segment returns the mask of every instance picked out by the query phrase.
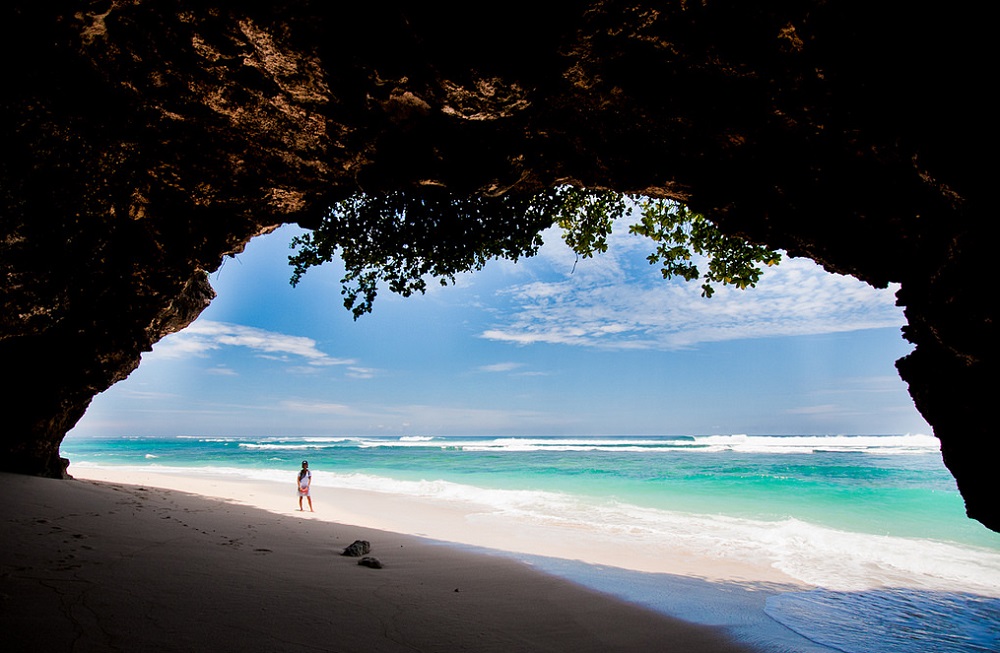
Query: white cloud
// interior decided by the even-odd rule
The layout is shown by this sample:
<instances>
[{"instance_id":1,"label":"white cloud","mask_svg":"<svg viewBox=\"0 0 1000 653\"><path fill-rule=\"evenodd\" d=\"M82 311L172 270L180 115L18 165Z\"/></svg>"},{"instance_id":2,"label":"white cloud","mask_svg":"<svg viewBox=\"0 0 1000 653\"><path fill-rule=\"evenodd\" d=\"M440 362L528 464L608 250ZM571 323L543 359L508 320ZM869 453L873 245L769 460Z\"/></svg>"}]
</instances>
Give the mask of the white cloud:
<instances>
[{"instance_id":1,"label":"white cloud","mask_svg":"<svg viewBox=\"0 0 1000 653\"><path fill-rule=\"evenodd\" d=\"M154 347L155 356L163 358L177 358L205 355L209 352L225 347L242 347L250 349L262 357L281 361L304 360L309 366L349 365L355 362L350 359L340 359L332 357L317 348L316 340L306 337L289 335L241 325L205 320L198 320L182 331L165 338Z\"/></svg>"},{"instance_id":2,"label":"white cloud","mask_svg":"<svg viewBox=\"0 0 1000 653\"><path fill-rule=\"evenodd\" d=\"M796 415L828 415L838 413L840 409L838 406L831 404L807 406L789 409L785 411L787 414Z\"/></svg>"},{"instance_id":3,"label":"white cloud","mask_svg":"<svg viewBox=\"0 0 1000 653\"><path fill-rule=\"evenodd\" d=\"M290 411L296 413L303 413L327 415L348 415L355 414L355 410L346 405L328 402L303 400L288 400L281 402L280 409Z\"/></svg>"},{"instance_id":4,"label":"white cloud","mask_svg":"<svg viewBox=\"0 0 1000 653\"><path fill-rule=\"evenodd\" d=\"M238 373L228 367L222 366L216 366L205 371L209 374L220 376L238 376Z\"/></svg>"},{"instance_id":5,"label":"white cloud","mask_svg":"<svg viewBox=\"0 0 1000 653\"><path fill-rule=\"evenodd\" d=\"M510 372L523 366L523 363L509 362L502 362L504 363L499 363L482 366L478 368L479 371L493 373L499 373Z\"/></svg>"},{"instance_id":6,"label":"white cloud","mask_svg":"<svg viewBox=\"0 0 1000 653\"><path fill-rule=\"evenodd\" d=\"M294 365L286 368L285 371L290 374L297 375L315 375L320 373L322 369L322 366L299 365ZM279 359L286 362L289 359Z\"/></svg>"},{"instance_id":7,"label":"white cloud","mask_svg":"<svg viewBox=\"0 0 1000 653\"><path fill-rule=\"evenodd\" d=\"M581 261L564 245L547 245L540 254L551 269L549 280L532 280L499 292L511 305L492 326L481 333L482 338L520 344L545 343L607 348L675 350L705 343L740 339L818 334L900 326L905 322L900 308L895 306L894 289L875 289L853 278L830 274L809 260L784 258L780 265L766 269L757 287L745 290L717 286L713 298L701 298L701 283L663 279L658 270L644 259L653 246L648 240L615 232L607 252Z\"/></svg>"},{"instance_id":8,"label":"white cloud","mask_svg":"<svg viewBox=\"0 0 1000 653\"><path fill-rule=\"evenodd\" d=\"M378 370L374 368L369 368L352 366L348 368L347 377L358 379L372 379L378 374Z\"/></svg>"}]
</instances>

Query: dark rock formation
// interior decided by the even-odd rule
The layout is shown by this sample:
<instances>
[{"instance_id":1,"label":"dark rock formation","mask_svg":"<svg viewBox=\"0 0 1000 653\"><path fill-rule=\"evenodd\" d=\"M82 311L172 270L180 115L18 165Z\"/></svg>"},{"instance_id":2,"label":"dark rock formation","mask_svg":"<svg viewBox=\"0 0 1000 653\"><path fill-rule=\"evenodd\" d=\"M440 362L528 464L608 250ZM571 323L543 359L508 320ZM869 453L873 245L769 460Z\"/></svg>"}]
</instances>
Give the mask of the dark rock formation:
<instances>
[{"instance_id":1,"label":"dark rock formation","mask_svg":"<svg viewBox=\"0 0 1000 653\"><path fill-rule=\"evenodd\" d=\"M563 181L677 199L710 216L724 229L880 286L899 281L908 322L903 334L916 348L897 365L919 409L933 427L973 517L1000 531L1000 506L993 499L992 416L986 394L996 376L987 226L992 148L990 21L970 3L916 6L911 3L808 0L760 4L741 0L659 2L513 3L426 8L417 3L332 3L302 0L252 5L227 1L35 2L12 1L2 11L7 32L0 42L7 68L0 108L3 152L0 156L0 263L5 280L0 298L0 357L5 375L0 469L48 475L64 474L58 444L98 393L129 374L157 339L190 323L213 297L205 275L254 237L289 221L312 226L332 201L360 190L375 192L433 184L461 193L531 192Z\"/></svg>"},{"instance_id":2,"label":"dark rock formation","mask_svg":"<svg viewBox=\"0 0 1000 653\"><path fill-rule=\"evenodd\" d=\"M361 540L357 540L344 549L341 555L352 557L358 557L363 556L369 553L371 549L370 543L367 541Z\"/></svg>"},{"instance_id":3,"label":"dark rock formation","mask_svg":"<svg viewBox=\"0 0 1000 653\"><path fill-rule=\"evenodd\" d=\"M366 556L359 559L358 565L367 567L375 569L379 569L383 568L383 564L377 557L371 556Z\"/></svg>"}]
</instances>

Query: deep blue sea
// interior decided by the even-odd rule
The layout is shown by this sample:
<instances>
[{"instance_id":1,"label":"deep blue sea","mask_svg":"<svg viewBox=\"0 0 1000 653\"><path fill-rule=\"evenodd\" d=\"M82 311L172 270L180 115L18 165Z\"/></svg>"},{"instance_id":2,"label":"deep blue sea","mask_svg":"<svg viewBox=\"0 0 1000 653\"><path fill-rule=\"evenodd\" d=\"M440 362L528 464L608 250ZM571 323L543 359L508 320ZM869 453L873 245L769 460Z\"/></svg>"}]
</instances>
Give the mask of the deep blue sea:
<instances>
[{"instance_id":1,"label":"deep blue sea","mask_svg":"<svg viewBox=\"0 0 1000 653\"><path fill-rule=\"evenodd\" d=\"M210 468L212 472L287 483L307 458L317 487L350 488L477 503L484 510L542 524L557 523L623 537L655 540L677 551L690 551L726 559L763 561L817 589L769 594L763 611L774 626L796 633L797 640L753 642L772 651L842 651L846 653L1000 652L1000 535L967 518L953 478L942 463L937 439L924 435L878 436L792 436L718 435L711 436L559 437L164 437L66 438L61 451L76 466L122 466L166 472ZM551 571L691 621L709 613L656 586L657 576L607 570L586 572L584 566L550 564Z\"/></svg>"}]
</instances>

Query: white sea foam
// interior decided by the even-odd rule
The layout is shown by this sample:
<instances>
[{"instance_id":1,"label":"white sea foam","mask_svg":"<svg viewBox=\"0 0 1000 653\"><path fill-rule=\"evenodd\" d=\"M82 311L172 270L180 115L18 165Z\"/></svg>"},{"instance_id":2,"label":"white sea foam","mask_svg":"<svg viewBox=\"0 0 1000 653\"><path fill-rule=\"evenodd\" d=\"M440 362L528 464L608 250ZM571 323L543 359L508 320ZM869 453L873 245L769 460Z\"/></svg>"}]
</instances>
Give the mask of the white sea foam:
<instances>
[{"instance_id":1,"label":"white sea foam","mask_svg":"<svg viewBox=\"0 0 1000 653\"><path fill-rule=\"evenodd\" d=\"M821 436L765 436L735 434L668 438L503 438L481 441L467 441L457 440L448 444L469 451L499 451L516 452L539 451L601 451L634 452L675 451L717 452L766 453L770 454L827 452L897 454L936 452L940 450L940 443L934 436L919 434L892 436L853 436L843 435Z\"/></svg>"},{"instance_id":2,"label":"white sea foam","mask_svg":"<svg viewBox=\"0 0 1000 653\"><path fill-rule=\"evenodd\" d=\"M250 450L305 450L355 446L359 448L406 448L439 447L475 452L596 451L643 453L687 451L712 453L729 451L743 453L791 454L825 452L831 453L918 454L940 451L940 442L932 435L914 434L890 436L861 436L841 435L819 436L772 436L732 434L725 435L659 437L606 437L544 438L516 437L496 439L422 436L404 436L396 438L360 437L242 438L198 438L204 442L237 442L239 447Z\"/></svg>"},{"instance_id":3,"label":"white sea foam","mask_svg":"<svg viewBox=\"0 0 1000 653\"><path fill-rule=\"evenodd\" d=\"M221 443L238 442L246 438L230 437L212 437L190 436L176 436L177 439L186 440L195 440L199 442L214 443Z\"/></svg>"},{"instance_id":4,"label":"white sea foam","mask_svg":"<svg viewBox=\"0 0 1000 653\"><path fill-rule=\"evenodd\" d=\"M239 447L244 449L269 451L300 450L321 450L335 448L340 446L345 442L358 442L360 446L364 446L362 441L354 439L318 439L310 440L302 439L293 444L285 442L239 442Z\"/></svg>"},{"instance_id":5,"label":"white sea foam","mask_svg":"<svg viewBox=\"0 0 1000 653\"><path fill-rule=\"evenodd\" d=\"M294 445L288 444L266 444L241 442L238 447L242 448L256 450L271 451L314 450L328 448L327 446L320 444L298 444Z\"/></svg>"},{"instance_id":6,"label":"white sea foam","mask_svg":"<svg viewBox=\"0 0 1000 653\"><path fill-rule=\"evenodd\" d=\"M977 591L989 596L1000 596L1000 554L953 543L841 531L795 519L771 521L667 511L608 501L600 501L557 492L488 489L438 480L403 481L362 474L330 475L317 482L323 485L442 500L466 502L475 511L517 523L527 523L605 538L624 538L645 544L653 543L667 551L689 552L696 555L758 563L762 561L801 581L833 590L850 591L881 587L908 587L952 591Z\"/></svg>"},{"instance_id":7,"label":"white sea foam","mask_svg":"<svg viewBox=\"0 0 1000 653\"><path fill-rule=\"evenodd\" d=\"M303 441L313 443L335 443L356 442L361 440L361 438L353 437L338 437L316 436L305 436L307 437L295 438L281 438L276 440L281 441L285 441L289 440L298 441Z\"/></svg>"},{"instance_id":8,"label":"white sea foam","mask_svg":"<svg viewBox=\"0 0 1000 653\"><path fill-rule=\"evenodd\" d=\"M821 451L828 452L852 452L885 454L900 453L926 453L940 450L940 442L933 435L909 434L896 436L851 436L843 435L821 436L769 436L723 435L696 437L693 446L700 447L707 446L716 450L730 450L751 453L804 453Z\"/></svg>"}]
</instances>

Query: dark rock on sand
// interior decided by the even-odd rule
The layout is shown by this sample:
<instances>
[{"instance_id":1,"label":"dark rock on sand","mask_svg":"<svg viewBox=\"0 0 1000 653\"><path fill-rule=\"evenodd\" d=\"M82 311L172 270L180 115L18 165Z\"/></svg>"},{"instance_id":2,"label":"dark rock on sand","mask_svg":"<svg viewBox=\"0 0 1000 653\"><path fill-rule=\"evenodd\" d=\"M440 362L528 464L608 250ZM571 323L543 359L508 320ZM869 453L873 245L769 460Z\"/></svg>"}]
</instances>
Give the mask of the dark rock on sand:
<instances>
[{"instance_id":1,"label":"dark rock on sand","mask_svg":"<svg viewBox=\"0 0 1000 653\"><path fill-rule=\"evenodd\" d=\"M360 557L370 552L371 548L369 541L357 540L344 549L341 555L355 557Z\"/></svg>"}]
</instances>

